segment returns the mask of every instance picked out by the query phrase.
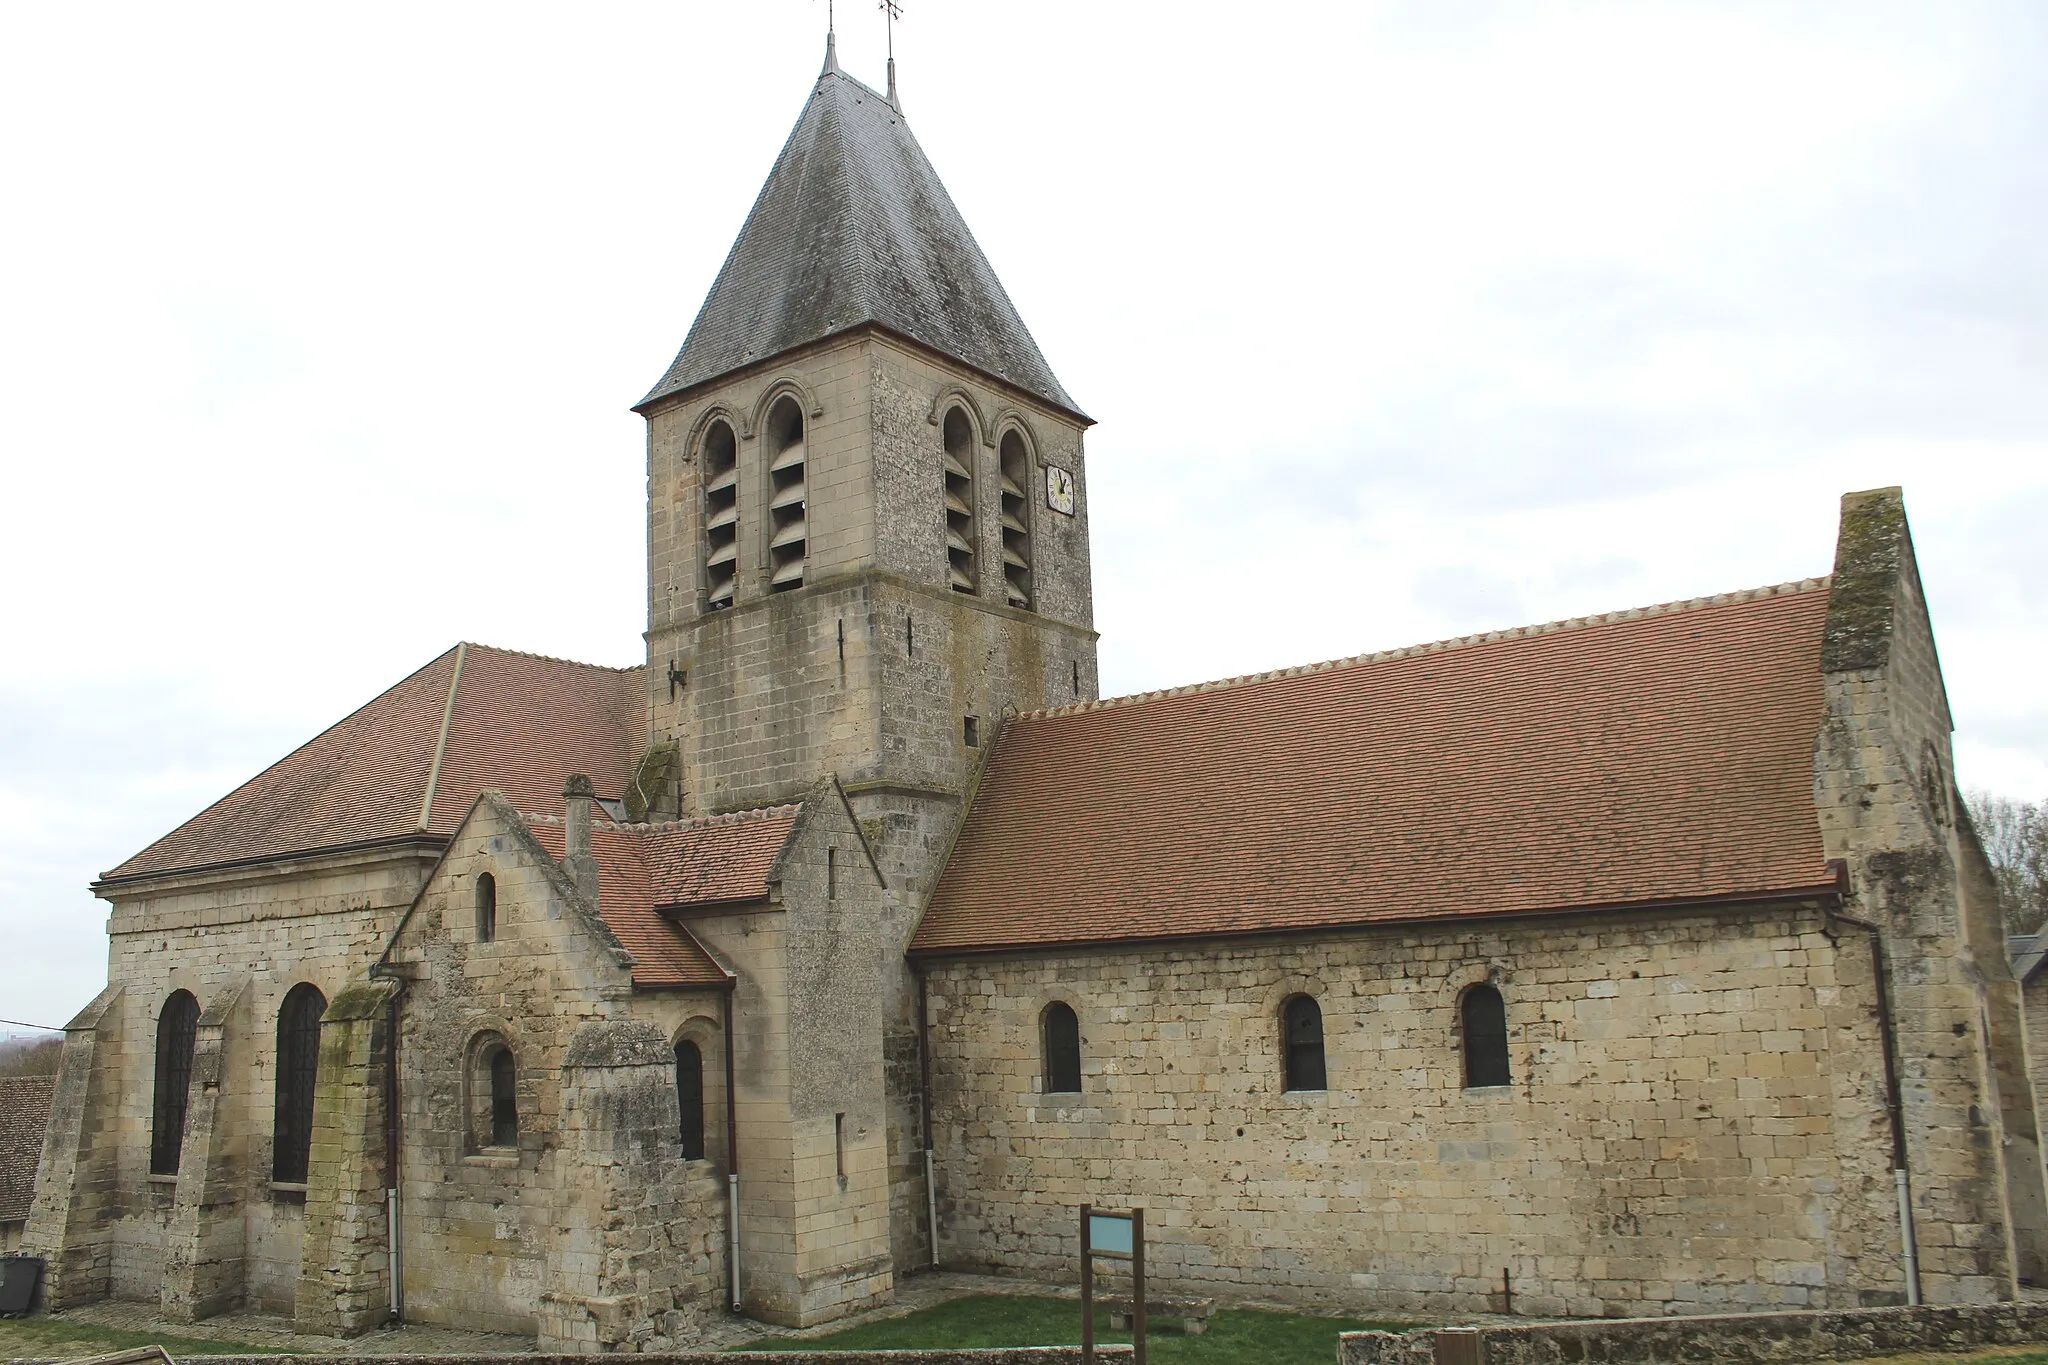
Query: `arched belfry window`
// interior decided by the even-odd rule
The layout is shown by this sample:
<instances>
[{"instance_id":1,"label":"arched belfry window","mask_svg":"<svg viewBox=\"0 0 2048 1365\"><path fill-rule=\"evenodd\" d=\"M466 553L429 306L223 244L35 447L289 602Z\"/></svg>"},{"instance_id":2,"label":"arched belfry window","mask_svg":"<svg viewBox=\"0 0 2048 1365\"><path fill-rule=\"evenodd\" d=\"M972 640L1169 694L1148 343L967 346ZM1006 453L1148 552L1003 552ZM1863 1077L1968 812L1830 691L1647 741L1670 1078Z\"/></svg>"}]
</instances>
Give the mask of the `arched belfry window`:
<instances>
[{"instance_id":1,"label":"arched belfry window","mask_svg":"<svg viewBox=\"0 0 2048 1365\"><path fill-rule=\"evenodd\" d=\"M999 448L1001 481L1000 516L1002 536L1006 600L1013 606L1031 610L1034 601L1032 571L1031 521L1032 509L1029 491L1032 486L1031 460L1022 436L1014 429L1004 434Z\"/></svg>"},{"instance_id":2,"label":"arched belfry window","mask_svg":"<svg viewBox=\"0 0 2048 1365\"><path fill-rule=\"evenodd\" d=\"M956 591L974 595L978 587L976 571L977 543L973 470L975 459L973 429L965 413L958 406L947 410L942 429L943 440L942 467L947 574L949 586Z\"/></svg>"},{"instance_id":3,"label":"arched belfry window","mask_svg":"<svg viewBox=\"0 0 2048 1365\"><path fill-rule=\"evenodd\" d=\"M157 1025L150 1170L152 1174L174 1174L178 1171L186 1118L197 1026L200 1010L194 995L180 989L169 996L161 1008Z\"/></svg>"},{"instance_id":4,"label":"arched belfry window","mask_svg":"<svg viewBox=\"0 0 2048 1365\"><path fill-rule=\"evenodd\" d=\"M302 1183L307 1181L320 1041L320 1022L327 1003L322 991L309 983L299 983L286 995L278 1016L276 1033L277 1055L274 1102L273 1143L273 1180L286 1183Z\"/></svg>"},{"instance_id":5,"label":"arched belfry window","mask_svg":"<svg viewBox=\"0 0 2048 1365\"><path fill-rule=\"evenodd\" d=\"M489 943L495 941L497 922L497 900L495 878L491 873L486 872L477 876L475 888L475 908L476 940L480 943Z\"/></svg>"},{"instance_id":6,"label":"arched belfry window","mask_svg":"<svg viewBox=\"0 0 2048 1365\"><path fill-rule=\"evenodd\" d=\"M785 395L771 408L766 425L769 478L768 564L770 592L785 591L802 586L807 563L807 511L805 418L797 400Z\"/></svg>"},{"instance_id":7,"label":"arched belfry window","mask_svg":"<svg viewBox=\"0 0 2048 1365\"><path fill-rule=\"evenodd\" d=\"M1045 1007L1041 1021L1045 1093L1078 1093L1082 1090L1080 1037L1077 1015L1069 1005L1056 1001Z\"/></svg>"},{"instance_id":8,"label":"arched belfry window","mask_svg":"<svg viewBox=\"0 0 2048 1365\"><path fill-rule=\"evenodd\" d=\"M708 609L716 610L733 605L738 571L739 478L736 440L732 427L722 420L713 422L704 435L701 453L703 536Z\"/></svg>"},{"instance_id":9,"label":"arched belfry window","mask_svg":"<svg viewBox=\"0 0 2048 1365\"><path fill-rule=\"evenodd\" d=\"M1463 1044L1464 1085L1468 1088L1510 1085L1511 1081L1504 1001L1499 991L1491 985L1481 983L1468 988L1460 1004L1460 1020Z\"/></svg>"},{"instance_id":10,"label":"arched belfry window","mask_svg":"<svg viewBox=\"0 0 2048 1365\"><path fill-rule=\"evenodd\" d=\"M697 1161L705 1156L704 1071L701 1050L696 1042L685 1039L674 1044L675 1071L680 1113L680 1139L684 1158Z\"/></svg>"},{"instance_id":11,"label":"arched belfry window","mask_svg":"<svg viewBox=\"0 0 2048 1365\"><path fill-rule=\"evenodd\" d=\"M1328 1089L1321 1010L1315 999L1307 995L1297 995L1287 1000L1282 1012L1284 1088L1289 1091L1319 1091Z\"/></svg>"}]
</instances>

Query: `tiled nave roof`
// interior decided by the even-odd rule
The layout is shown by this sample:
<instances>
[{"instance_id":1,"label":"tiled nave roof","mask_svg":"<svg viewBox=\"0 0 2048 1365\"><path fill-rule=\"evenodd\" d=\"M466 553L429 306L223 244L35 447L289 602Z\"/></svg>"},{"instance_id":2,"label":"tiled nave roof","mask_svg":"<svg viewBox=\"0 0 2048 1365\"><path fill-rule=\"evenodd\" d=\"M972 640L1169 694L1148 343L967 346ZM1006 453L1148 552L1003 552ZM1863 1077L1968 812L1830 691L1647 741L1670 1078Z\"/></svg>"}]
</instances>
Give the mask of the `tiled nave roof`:
<instances>
[{"instance_id":1,"label":"tiled nave roof","mask_svg":"<svg viewBox=\"0 0 2048 1365\"><path fill-rule=\"evenodd\" d=\"M1394 921L1789 893L1829 882L1812 791L1812 750L1821 710L1820 642L1829 597L1823 580L1459 640L1254 677L1024 715L1003 726L960 838L912 945L920 954L1285 930Z\"/></svg>"}]
</instances>

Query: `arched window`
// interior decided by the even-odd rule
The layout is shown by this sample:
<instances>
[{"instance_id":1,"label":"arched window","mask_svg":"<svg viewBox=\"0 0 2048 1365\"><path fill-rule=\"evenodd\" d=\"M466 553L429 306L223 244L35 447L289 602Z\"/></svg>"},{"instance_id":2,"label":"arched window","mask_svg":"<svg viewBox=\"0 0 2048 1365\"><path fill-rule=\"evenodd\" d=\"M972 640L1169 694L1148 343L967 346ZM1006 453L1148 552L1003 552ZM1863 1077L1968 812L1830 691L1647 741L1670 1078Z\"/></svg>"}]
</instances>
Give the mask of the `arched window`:
<instances>
[{"instance_id":1,"label":"arched window","mask_svg":"<svg viewBox=\"0 0 2048 1365\"><path fill-rule=\"evenodd\" d=\"M1071 1007L1061 1002L1053 1002L1045 1008L1042 1018L1042 1034L1044 1065L1044 1092L1049 1093L1078 1093L1082 1090L1080 1036L1077 1016Z\"/></svg>"},{"instance_id":2,"label":"arched window","mask_svg":"<svg viewBox=\"0 0 2048 1365\"><path fill-rule=\"evenodd\" d=\"M807 562L807 512L805 423L802 409L793 397L783 396L770 411L766 425L769 478L768 564L770 592L780 592L802 586Z\"/></svg>"},{"instance_id":3,"label":"arched window","mask_svg":"<svg viewBox=\"0 0 2048 1365\"><path fill-rule=\"evenodd\" d=\"M977 592L976 560L977 534L972 470L975 462L973 430L964 410L956 407L949 409L942 424L943 450L942 454L946 560L949 585L953 590L971 595Z\"/></svg>"},{"instance_id":4,"label":"arched window","mask_svg":"<svg viewBox=\"0 0 2048 1365\"><path fill-rule=\"evenodd\" d=\"M509 1047L499 1044L489 1052L487 1061L489 1078L491 1144L495 1146L515 1146L518 1138L518 1127L515 1060Z\"/></svg>"},{"instance_id":5,"label":"arched window","mask_svg":"<svg viewBox=\"0 0 2048 1365\"><path fill-rule=\"evenodd\" d=\"M160 1011L157 1028L150 1170L151 1174L176 1174L179 1166L186 1117L197 1025L200 1009L194 995L180 989L169 996Z\"/></svg>"},{"instance_id":6,"label":"arched window","mask_svg":"<svg viewBox=\"0 0 2048 1365\"><path fill-rule=\"evenodd\" d=\"M1032 472L1029 453L1022 437L1016 430L1005 432L999 447L1001 482L1000 517L1002 533L1006 599L1010 605L1028 610L1033 607L1032 552L1030 537Z\"/></svg>"},{"instance_id":7,"label":"arched window","mask_svg":"<svg viewBox=\"0 0 2048 1365\"><path fill-rule=\"evenodd\" d=\"M497 903L495 877L486 871L477 877L475 889L476 939L478 943L494 942L496 935Z\"/></svg>"},{"instance_id":8,"label":"arched window","mask_svg":"<svg viewBox=\"0 0 2048 1365\"><path fill-rule=\"evenodd\" d=\"M1510 1085L1511 1081L1504 1002L1498 990L1488 984L1477 984L1467 990L1460 1004L1464 1062L1464 1085L1469 1088Z\"/></svg>"},{"instance_id":9,"label":"arched window","mask_svg":"<svg viewBox=\"0 0 2048 1365\"><path fill-rule=\"evenodd\" d=\"M277 1050L273 1131L273 1180L286 1183L304 1183L307 1179L320 1039L320 1022L327 1003L323 993L310 983L299 983L286 995L278 1016L276 1036Z\"/></svg>"},{"instance_id":10,"label":"arched window","mask_svg":"<svg viewBox=\"0 0 2048 1365\"><path fill-rule=\"evenodd\" d=\"M695 1042L686 1039L677 1042L674 1047L675 1070L680 1112L680 1137L684 1158L693 1161L705 1157L703 1062L701 1050Z\"/></svg>"},{"instance_id":11,"label":"arched window","mask_svg":"<svg viewBox=\"0 0 2048 1365\"><path fill-rule=\"evenodd\" d=\"M1287 1001L1282 1011L1284 1088L1289 1091L1319 1091L1328 1089L1321 1012L1315 998L1298 994Z\"/></svg>"},{"instance_id":12,"label":"arched window","mask_svg":"<svg viewBox=\"0 0 2048 1365\"><path fill-rule=\"evenodd\" d=\"M704 437L701 454L703 531L707 604L710 611L732 606L738 574L738 476L737 443L731 426L721 420L712 423Z\"/></svg>"}]
</instances>

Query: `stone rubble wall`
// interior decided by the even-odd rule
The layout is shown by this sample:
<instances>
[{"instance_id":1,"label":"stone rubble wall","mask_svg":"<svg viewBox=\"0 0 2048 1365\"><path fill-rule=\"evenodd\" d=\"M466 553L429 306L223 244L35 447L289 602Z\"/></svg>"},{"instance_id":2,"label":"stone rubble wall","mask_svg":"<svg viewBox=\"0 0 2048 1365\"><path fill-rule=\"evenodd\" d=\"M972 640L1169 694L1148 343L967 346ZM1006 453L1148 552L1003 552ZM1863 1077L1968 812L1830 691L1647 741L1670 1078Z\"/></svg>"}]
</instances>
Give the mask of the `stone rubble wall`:
<instances>
[{"instance_id":1,"label":"stone rubble wall","mask_svg":"<svg viewBox=\"0 0 2048 1365\"><path fill-rule=\"evenodd\" d=\"M1991 1305L1896 1307L1864 1310L1752 1314L1531 1324L1403 1333L1365 1332L1342 1334L1339 1344L1338 1365L1435 1365L1439 1359L1478 1365L1588 1365L1627 1362L1631 1365L1783 1365L1811 1361L1852 1361L1907 1352L1951 1352L1980 1347L2048 1341L2048 1303L2006 1303Z\"/></svg>"}]
</instances>

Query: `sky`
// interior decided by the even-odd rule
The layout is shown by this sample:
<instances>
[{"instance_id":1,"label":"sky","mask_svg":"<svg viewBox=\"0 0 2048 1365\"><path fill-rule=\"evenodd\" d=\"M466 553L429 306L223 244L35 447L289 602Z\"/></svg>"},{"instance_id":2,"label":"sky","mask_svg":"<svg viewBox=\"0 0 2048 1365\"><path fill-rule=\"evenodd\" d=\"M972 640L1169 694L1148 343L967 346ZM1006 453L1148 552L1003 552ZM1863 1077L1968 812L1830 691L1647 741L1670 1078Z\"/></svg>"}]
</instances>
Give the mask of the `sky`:
<instances>
[{"instance_id":1,"label":"sky","mask_svg":"<svg viewBox=\"0 0 2048 1365\"><path fill-rule=\"evenodd\" d=\"M1085 409L1103 690L1127 692L1827 573L1842 492L1903 484L1947 674L1963 784L2030 800L2048 790L2048 81L2048 5L2018 0L1266 4L911 0L895 38L905 113L1061 380ZM823 54L823 0L588 5L0 6L0 571L0 944L0 1017L61 1025L105 980L105 911L88 882L459 639L622 666L638 661L644 618L643 423L628 410L666 368L801 105ZM838 16L842 66L880 84L886 33L871 0L843 0Z\"/></svg>"}]
</instances>

